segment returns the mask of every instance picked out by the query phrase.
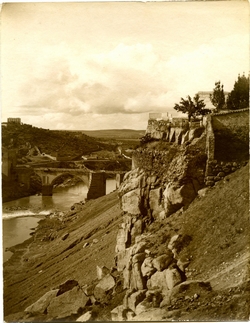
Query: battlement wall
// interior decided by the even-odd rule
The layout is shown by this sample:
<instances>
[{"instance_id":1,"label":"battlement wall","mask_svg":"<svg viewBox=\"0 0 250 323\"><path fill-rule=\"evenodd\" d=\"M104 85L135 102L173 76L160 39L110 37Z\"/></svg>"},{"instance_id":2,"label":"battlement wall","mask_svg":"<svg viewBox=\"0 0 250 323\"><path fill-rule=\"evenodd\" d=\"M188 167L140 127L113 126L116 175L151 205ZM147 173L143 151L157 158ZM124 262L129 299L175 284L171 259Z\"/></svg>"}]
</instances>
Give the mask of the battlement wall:
<instances>
[{"instance_id":1,"label":"battlement wall","mask_svg":"<svg viewBox=\"0 0 250 323\"><path fill-rule=\"evenodd\" d=\"M146 132L146 137L151 140L164 140L170 142L174 142L178 144L182 144L187 141L193 139L197 134L203 132L199 130L204 129L202 121L193 121L189 122L187 118L172 118L170 114L169 117L164 119L162 117L163 114L159 114L155 113L156 114L150 114L149 117L148 124ZM162 118L156 118L161 117Z\"/></svg>"}]
</instances>

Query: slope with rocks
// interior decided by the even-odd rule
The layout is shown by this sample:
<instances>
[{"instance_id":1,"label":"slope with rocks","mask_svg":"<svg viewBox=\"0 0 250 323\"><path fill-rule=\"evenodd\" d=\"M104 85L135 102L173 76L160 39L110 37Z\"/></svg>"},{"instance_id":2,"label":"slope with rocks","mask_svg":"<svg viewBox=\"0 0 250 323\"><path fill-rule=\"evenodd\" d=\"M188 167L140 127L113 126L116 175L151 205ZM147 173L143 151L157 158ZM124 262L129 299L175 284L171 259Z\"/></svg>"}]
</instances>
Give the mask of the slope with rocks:
<instances>
[{"instance_id":1,"label":"slope with rocks","mask_svg":"<svg viewBox=\"0 0 250 323\"><path fill-rule=\"evenodd\" d=\"M70 280L78 281L78 285L82 287L91 281L96 279L96 265L100 266L104 265L109 268L114 265L114 253L116 237L118 226L121 222L119 202L117 196L117 191L96 200L88 201L85 205L77 204L71 207L71 210L57 214L52 214L48 217L40 221L38 228L29 240L12 248L13 256L3 265L4 283L4 311L5 321L28 321L27 315L24 312L25 308L29 306L50 290L55 289L65 281ZM43 321L48 319L42 313L29 320L34 321L38 320Z\"/></svg>"},{"instance_id":2,"label":"slope with rocks","mask_svg":"<svg viewBox=\"0 0 250 323\"><path fill-rule=\"evenodd\" d=\"M134 238L126 241L127 246L121 251L123 241L121 232L117 240L117 260L118 266L123 272L126 290L126 294L122 305L113 311L114 319L122 320L122 318L141 321L148 320L223 320L248 320L249 310L248 304L249 294L249 265L248 180L248 165L233 174L227 176L214 187L200 190L199 194L186 210L181 209L168 217L154 222L139 232L135 229L139 220L135 220L127 214L125 219L126 237L130 235Z\"/></svg>"},{"instance_id":3,"label":"slope with rocks","mask_svg":"<svg viewBox=\"0 0 250 323\"><path fill-rule=\"evenodd\" d=\"M206 160L204 135L199 136L183 146L171 145L166 150L163 143L150 143L137 151L134 162L134 169L126 175L119 192L121 211L118 205L117 192L89 203L61 216L60 220L50 219L50 223L42 222L29 248L22 251L22 246L15 249L22 256L13 258L5 267L5 301L6 321L17 319L21 321L38 321L65 320L69 321L104 320L127 320L131 321L164 320L248 320L249 278L248 265L249 257L248 234L249 230L248 215L248 166L243 167L232 174L226 176L213 187L204 187L204 176ZM63 311L56 310L61 307L65 307Z\"/></svg>"},{"instance_id":4,"label":"slope with rocks","mask_svg":"<svg viewBox=\"0 0 250 323\"><path fill-rule=\"evenodd\" d=\"M247 235L248 195L248 177L247 168L240 170L232 185L230 174L217 183L215 188L204 187L204 170L206 166L205 133L181 146L176 147L171 144L168 150L160 150L162 143L149 143L144 149L138 150L133 170L127 174L120 190L121 204L124 212L123 219L123 224L118 233L116 249L116 261L118 270L123 271L125 293L124 303L112 311L114 320L128 319L139 320L145 320L147 315L156 315L157 320L168 318L172 319L176 318L176 308L179 316L184 319L193 319L195 315L194 310L201 305L210 304L211 298L219 291L228 289L237 288L248 281L248 265L249 255ZM239 318L226 310L222 315L224 319L247 318L247 312L246 297L239 306ZM208 308L208 312L194 319L219 319ZM195 309L188 303L198 299ZM204 298L210 301L204 303L200 301ZM243 162L239 167L247 164ZM241 202L241 207L236 204ZM215 302L212 307L217 307Z\"/></svg>"}]
</instances>

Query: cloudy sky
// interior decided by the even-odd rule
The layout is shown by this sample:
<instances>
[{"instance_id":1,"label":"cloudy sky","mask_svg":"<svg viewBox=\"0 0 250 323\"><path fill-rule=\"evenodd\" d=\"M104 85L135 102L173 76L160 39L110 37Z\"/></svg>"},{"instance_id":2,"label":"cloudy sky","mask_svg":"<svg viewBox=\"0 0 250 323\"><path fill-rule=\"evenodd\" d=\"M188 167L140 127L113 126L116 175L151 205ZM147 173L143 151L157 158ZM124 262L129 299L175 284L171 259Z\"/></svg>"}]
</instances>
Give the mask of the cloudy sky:
<instances>
[{"instance_id":1,"label":"cloudy sky","mask_svg":"<svg viewBox=\"0 0 250 323\"><path fill-rule=\"evenodd\" d=\"M79 130L125 128L145 130L149 112L167 112L178 115L173 108L174 104L179 102L181 97L192 96L199 91L211 91L218 80L222 82L226 91L231 91L239 73L249 73L249 16L248 1L199 1L195 2L143 2L65 3L8 3L2 6L1 65L2 122L9 117L22 117L22 122L45 128Z\"/></svg>"}]
</instances>

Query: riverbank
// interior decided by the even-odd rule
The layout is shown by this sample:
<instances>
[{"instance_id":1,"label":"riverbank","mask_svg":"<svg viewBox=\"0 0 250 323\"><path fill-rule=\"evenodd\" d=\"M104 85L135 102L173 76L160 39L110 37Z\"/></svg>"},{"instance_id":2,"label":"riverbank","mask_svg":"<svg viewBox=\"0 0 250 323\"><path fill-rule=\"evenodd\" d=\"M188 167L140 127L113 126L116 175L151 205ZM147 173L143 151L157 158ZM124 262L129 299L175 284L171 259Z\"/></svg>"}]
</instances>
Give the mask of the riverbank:
<instances>
[{"instance_id":1,"label":"riverbank","mask_svg":"<svg viewBox=\"0 0 250 323\"><path fill-rule=\"evenodd\" d=\"M38 177L32 177L30 189L27 189L19 183L14 181L10 182L4 181L3 179L2 184L2 199L3 203L12 201L21 198L26 197L37 194L41 194L41 184L37 178ZM60 178L59 182L55 182L55 187L70 187L74 186L80 182L82 182L82 180L76 177L70 178L69 179L66 174L65 179Z\"/></svg>"},{"instance_id":2,"label":"riverbank","mask_svg":"<svg viewBox=\"0 0 250 323\"><path fill-rule=\"evenodd\" d=\"M96 200L90 200L85 204L58 216L47 217L39 221L38 227L30 239L21 244L11 248L14 253L10 259L3 265L4 279L4 311L5 321L28 321L23 311L26 307L33 303L48 291L55 288L67 279L76 279L82 287L90 281L96 280L96 265L104 265L109 268L114 266L114 253L116 238L118 227L122 220L118 197L116 191Z\"/></svg>"},{"instance_id":3,"label":"riverbank","mask_svg":"<svg viewBox=\"0 0 250 323\"><path fill-rule=\"evenodd\" d=\"M162 220L152 222L138 239L133 252L146 245L149 258L159 261L159 269L161 256L169 249L174 251L178 257L167 271L176 271L177 265L185 269L185 280L162 298L156 299L154 304L149 300L154 290L148 289L148 297L138 305L135 297L144 291L129 290L124 284L129 276L117 271L114 267L115 245L125 237L118 228L126 226L120 222L128 220L126 214L121 212L117 191L98 199L89 201L84 205L75 205L71 210L41 220L37 229L31 239L23 244L14 247L15 254L4 266L4 301L6 322L17 322L75 321L83 314L90 314L93 321L109 321L117 315L122 315L121 309L126 299L139 310L133 320L145 321L149 320L156 321L166 320L185 321L246 321L249 317L249 304L250 286L248 265L249 261L249 187L248 182L249 170L247 165L217 183L214 187L201 190L199 195L186 210L182 209ZM23 311L37 301L46 298L49 292L54 293L63 286L69 288L56 295L39 313L27 310L30 316ZM166 288L165 282L156 278L163 272L155 267L153 276L156 288ZM130 268L130 252L119 260L124 262L126 268ZM177 273L172 279L169 274L167 283L173 284ZM131 258L136 260L144 254L139 252ZM97 276L97 266L101 267ZM75 287L67 286L73 283Z\"/></svg>"}]
</instances>

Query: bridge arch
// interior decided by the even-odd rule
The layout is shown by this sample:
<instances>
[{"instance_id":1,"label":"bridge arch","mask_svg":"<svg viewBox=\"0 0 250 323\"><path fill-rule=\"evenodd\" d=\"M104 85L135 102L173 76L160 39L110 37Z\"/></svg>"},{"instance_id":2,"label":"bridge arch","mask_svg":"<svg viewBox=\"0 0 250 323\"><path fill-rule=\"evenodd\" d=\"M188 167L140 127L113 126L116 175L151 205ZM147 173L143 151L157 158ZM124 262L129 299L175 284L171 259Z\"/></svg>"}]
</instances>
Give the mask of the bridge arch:
<instances>
[{"instance_id":1,"label":"bridge arch","mask_svg":"<svg viewBox=\"0 0 250 323\"><path fill-rule=\"evenodd\" d=\"M58 179L59 178L64 175L71 177L76 177L80 178L82 182L86 184L89 189L90 183L90 174L89 172L85 170L74 169L70 169L48 168L33 168L34 172L41 178L42 182L42 195L45 196L51 196L53 193L53 187L55 183Z\"/></svg>"},{"instance_id":2,"label":"bridge arch","mask_svg":"<svg viewBox=\"0 0 250 323\"><path fill-rule=\"evenodd\" d=\"M96 172L86 169L74 169L52 168L28 168L25 167L16 169L18 176L19 181L22 177L26 177L23 179L29 181L32 173L34 173L41 178L42 186L42 196L52 196L53 192L53 186L57 179L63 175L63 174L80 178L83 182L87 185L88 189L87 199L93 199L102 196L106 194L106 180L109 175L112 174L116 176L116 188L118 188L123 180L123 177L126 172L124 171L120 172L114 171L96 171Z\"/></svg>"},{"instance_id":3,"label":"bridge arch","mask_svg":"<svg viewBox=\"0 0 250 323\"><path fill-rule=\"evenodd\" d=\"M83 182L88 188L89 186L89 175L87 175L73 174L69 172L65 172L60 174L51 181L51 184L54 188L54 186L58 180L59 179L64 177L67 178L67 177L70 178L77 178L81 180L81 182Z\"/></svg>"}]
</instances>

